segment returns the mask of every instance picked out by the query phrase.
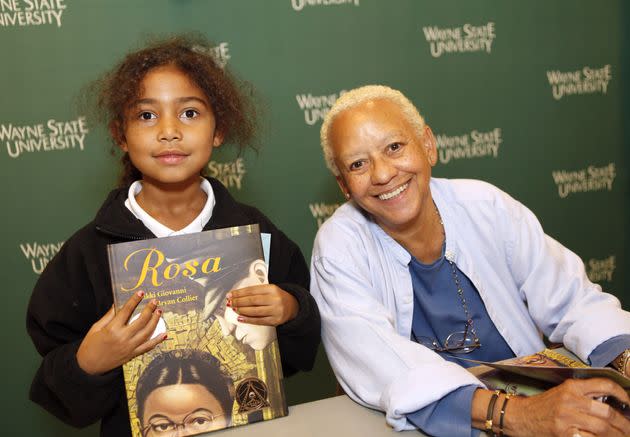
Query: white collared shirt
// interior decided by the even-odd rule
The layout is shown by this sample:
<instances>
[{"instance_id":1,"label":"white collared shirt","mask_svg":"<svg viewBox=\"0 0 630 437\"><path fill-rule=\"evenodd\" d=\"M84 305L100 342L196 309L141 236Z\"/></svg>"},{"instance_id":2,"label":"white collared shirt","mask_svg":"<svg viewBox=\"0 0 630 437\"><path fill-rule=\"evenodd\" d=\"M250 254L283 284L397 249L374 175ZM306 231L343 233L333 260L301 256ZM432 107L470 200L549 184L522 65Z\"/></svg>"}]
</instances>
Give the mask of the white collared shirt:
<instances>
[{"instance_id":1,"label":"white collared shirt","mask_svg":"<svg viewBox=\"0 0 630 437\"><path fill-rule=\"evenodd\" d=\"M125 205L132 213L137 218L155 235L159 238L170 236L183 235L202 231L204 227L210 219L216 202L213 190L208 180L201 178L201 188L207 195L207 201L199 215L189 224L184 228L178 231L174 231L161 223L148 214L137 202L135 197L142 189L142 184L140 180L133 182L129 188L128 195Z\"/></svg>"}]
</instances>

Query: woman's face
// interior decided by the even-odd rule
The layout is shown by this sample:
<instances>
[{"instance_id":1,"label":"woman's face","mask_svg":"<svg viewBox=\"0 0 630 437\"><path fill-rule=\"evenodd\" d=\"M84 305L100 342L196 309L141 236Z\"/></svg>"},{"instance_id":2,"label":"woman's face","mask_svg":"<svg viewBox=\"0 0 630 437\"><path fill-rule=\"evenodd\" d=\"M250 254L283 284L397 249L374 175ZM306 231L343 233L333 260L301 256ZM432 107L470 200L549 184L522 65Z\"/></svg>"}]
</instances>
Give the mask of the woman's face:
<instances>
[{"instance_id":1,"label":"woman's face","mask_svg":"<svg viewBox=\"0 0 630 437\"><path fill-rule=\"evenodd\" d=\"M424 132L416 132L396 103L386 99L375 99L360 104L339 114L332 123L329 138L335 162L340 171L337 181L344 194L350 194L352 199L362 208L369 213L380 226L391 235L396 235L420 223L423 209L432 202L429 191L429 181L431 174L431 168L437 159L435 140L428 126Z\"/></svg>"},{"instance_id":2,"label":"woman's face","mask_svg":"<svg viewBox=\"0 0 630 437\"><path fill-rule=\"evenodd\" d=\"M219 401L202 384L175 384L157 388L150 393L145 402L142 416L143 436L147 437L162 436L166 437L177 436L186 436L224 428L229 424L227 415L232 413L224 411Z\"/></svg>"}]
</instances>

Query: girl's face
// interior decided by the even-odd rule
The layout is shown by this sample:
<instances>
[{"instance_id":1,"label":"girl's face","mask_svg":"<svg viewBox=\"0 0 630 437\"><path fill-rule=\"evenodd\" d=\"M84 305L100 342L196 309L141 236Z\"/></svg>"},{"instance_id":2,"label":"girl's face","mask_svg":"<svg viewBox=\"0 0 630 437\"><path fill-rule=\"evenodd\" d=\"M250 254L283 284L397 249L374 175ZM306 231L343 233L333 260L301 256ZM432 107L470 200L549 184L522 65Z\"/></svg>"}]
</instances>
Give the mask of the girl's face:
<instances>
[{"instance_id":1,"label":"girl's face","mask_svg":"<svg viewBox=\"0 0 630 437\"><path fill-rule=\"evenodd\" d=\"M141 173L145 182L163 186L176 184L197 183L201 171L210 159L213 147L217 147L222 143L223 135L215 130L216 124L212 108L204 92L180 69L171 65L153 68L145 76L141 83L141 92L137 101L133 102L125 117L124 137L119 146L128 154L132 162Z\"/></svg>"}]
</instances>

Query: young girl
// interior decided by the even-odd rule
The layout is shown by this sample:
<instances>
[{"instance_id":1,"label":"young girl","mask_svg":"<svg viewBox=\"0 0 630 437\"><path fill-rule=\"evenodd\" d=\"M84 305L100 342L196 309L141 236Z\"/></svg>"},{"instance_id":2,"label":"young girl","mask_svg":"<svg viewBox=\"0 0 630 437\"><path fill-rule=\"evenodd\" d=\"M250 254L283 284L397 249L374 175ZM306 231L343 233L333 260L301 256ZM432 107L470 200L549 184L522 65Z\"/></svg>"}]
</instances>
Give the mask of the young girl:
<instances>
[{"instance_id":1,"label":"young girl","mask_svg":"<svg viewBox=\"0 0 630 437\"><path fill-rule=\"evenodd\" d=\"M207 41L184 37L175 37L130 54L99 83L98 107L106 114L111 137L124 153L121 186L110 193L94 219L70 238L42 274L33 291L27 314L27 329L43 360L32 383L30 398L66 423L81 427L101 420L101 435L118 437L131 434L121 365L156 346L165 336L150 338L160 317L159 302L152 300L132 323L127 324L130 315L143 297L142 292L133 295L120 311L114 313L106 249L107 245L131 240L170 236L226 227L258 223L262 232L271 234L269 283L232 291L229 305L238 309L239 322L276 326L284 375L312 368L319 341L320 323L317 308L307 289L309 282L308 270L301 251L257 209L237 202L217 180L200 176L215 148L228 141L244 145L252 140L255 122L250 103L243 96L236 81L215 63L208 51L199 47L211 47Z\"/></svg>"}]
</instances>

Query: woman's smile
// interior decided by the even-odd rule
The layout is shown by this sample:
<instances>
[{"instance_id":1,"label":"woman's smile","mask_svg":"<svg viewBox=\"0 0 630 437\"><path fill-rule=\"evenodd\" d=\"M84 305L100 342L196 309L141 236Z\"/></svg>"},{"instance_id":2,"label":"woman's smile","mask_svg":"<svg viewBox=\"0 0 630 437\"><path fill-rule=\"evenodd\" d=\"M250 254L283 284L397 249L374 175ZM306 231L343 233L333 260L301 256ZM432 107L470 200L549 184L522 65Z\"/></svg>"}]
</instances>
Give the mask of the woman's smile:
<instances>
[{"instance_id":1,"label":"woman's smile","mask_svg":"<svg viewBox=\"0 0 630 437\"><path fill-rule=\"evenodd\" d=\"M409 184L408 182L404 184L391 191L381 194L377 196L380 200L389 200L397 197L403 193L407 188L408 188Z\"/></svg>"}]
</instances>

